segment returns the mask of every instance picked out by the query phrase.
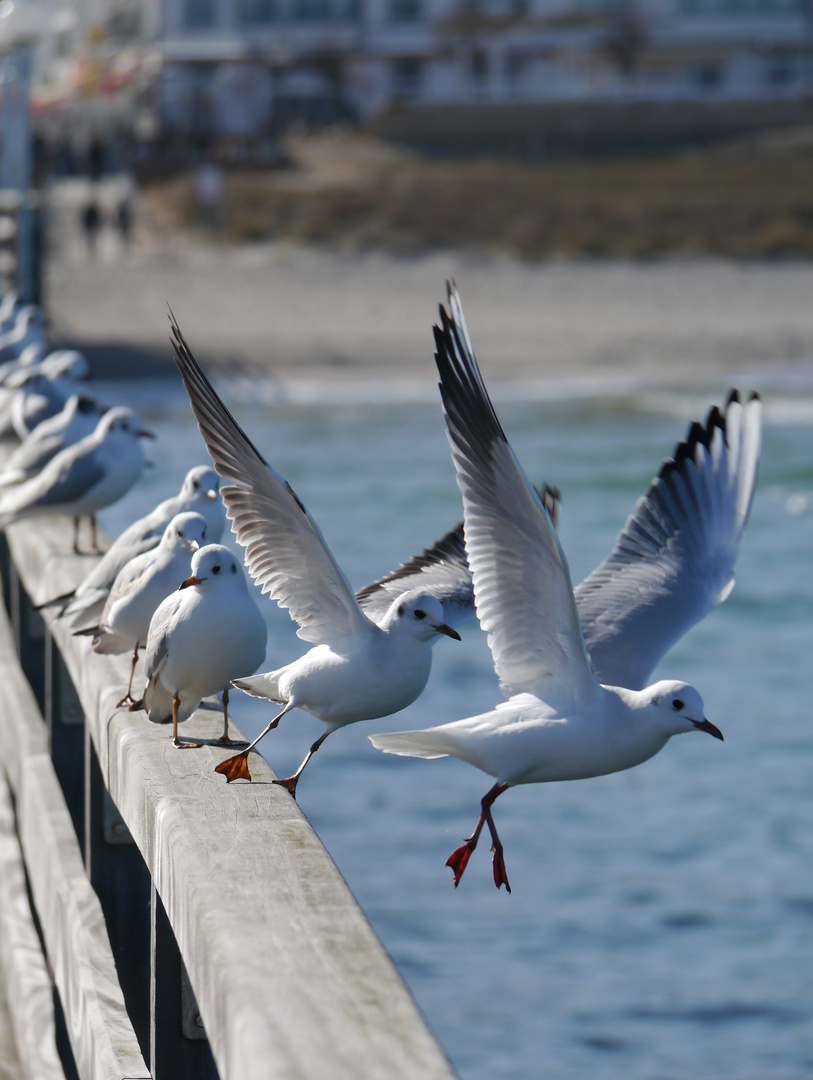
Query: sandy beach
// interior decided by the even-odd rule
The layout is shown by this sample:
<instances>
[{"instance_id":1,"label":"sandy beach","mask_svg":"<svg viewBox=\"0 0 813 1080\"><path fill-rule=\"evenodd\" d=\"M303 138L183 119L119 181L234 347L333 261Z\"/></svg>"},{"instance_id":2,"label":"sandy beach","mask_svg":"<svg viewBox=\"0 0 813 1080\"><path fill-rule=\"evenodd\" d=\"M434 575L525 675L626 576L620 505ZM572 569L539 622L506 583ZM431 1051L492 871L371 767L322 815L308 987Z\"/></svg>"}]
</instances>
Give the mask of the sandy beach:
<instances>
[{"instance_id":1,"label":"sandy beach","mask_svg":"<svg viewBox=\"0 0 813 1080\"><path fill-rule=\"evenodd\" d=\"M440 252L405 257L378 251L363 253L274 242L228 247L176 239L161 242L151 239L126 252L101 249L98 261L68 245L48 265L46 300L54 339L88 351L99 376L169 373L167 304L171 306L199 359L219 371L263 372L280 379L424 379L431 368L431 326L448 277L458 282L483 370L493 378L580 380L601 378L659 384L719 382L750 373L805 379L813 364L813 263L790 261L740 263L714 259L675 259L655 262L551 261L536 264L467 252Z\"/></svg>"}]
</instances>

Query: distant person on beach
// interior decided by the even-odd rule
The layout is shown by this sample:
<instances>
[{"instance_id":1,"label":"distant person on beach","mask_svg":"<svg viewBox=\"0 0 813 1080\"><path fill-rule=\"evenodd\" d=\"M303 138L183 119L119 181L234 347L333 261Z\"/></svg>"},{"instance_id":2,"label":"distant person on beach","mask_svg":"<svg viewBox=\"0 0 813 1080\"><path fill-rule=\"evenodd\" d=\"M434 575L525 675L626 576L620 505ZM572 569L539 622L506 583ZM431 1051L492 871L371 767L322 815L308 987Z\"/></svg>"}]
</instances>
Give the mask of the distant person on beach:
<instances>
[{"instance_id":1,"label":"distant person on beach","mask_svg":"<svg viewBox=\"0 0 813 1080\"><path fill-rule=\"evenodd\" d=\"M218 232L222 224L223 180L221 170L214 162L204 162L197 171L195 179L196 222L203 227Z\"/></svg>"},{"instance_id":2,"label":"distant person on beach","mask_svg":"<svg viewBox=\"0 0 813 1080\"><path fill-rule=\"evenodd\" d=\"M116 217L116 221L124 248L129 247L132 236L133 220L133 208L131 200L129 196L125 196L119 204Z\"/></svg>"},{"instance_id":3,"label":"distant person on beach","mask_svg":"<svg viewBox=\"0 0 813 1080\"><path fill-rule=\"evenodd\" d=\"M101 227L101 213L97 202L95 198L91 198L85 205L82 210L81 219L81 224L84 234L88 252L91 256L95 255L99 232Z\"/></svg>"}]
</instances>

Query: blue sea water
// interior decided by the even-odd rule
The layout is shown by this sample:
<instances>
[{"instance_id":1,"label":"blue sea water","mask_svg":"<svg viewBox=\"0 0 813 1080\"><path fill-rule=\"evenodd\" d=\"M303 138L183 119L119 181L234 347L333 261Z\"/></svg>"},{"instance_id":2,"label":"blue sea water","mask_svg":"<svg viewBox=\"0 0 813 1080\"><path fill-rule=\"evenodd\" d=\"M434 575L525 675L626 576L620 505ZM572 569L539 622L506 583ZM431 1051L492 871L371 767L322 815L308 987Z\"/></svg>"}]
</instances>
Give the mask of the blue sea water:
<instances>
[{"instance_id":1,"label":"blue sea water","mask_svg":"<svg viewBox=\"0 0 813 1080\"><path fill-rule=\"evenodd\" d=\"M463 642L438 641L430 685L419 700L398 716L350 727L329 738L299 785L299 800L400 970L464 1080L679 1078L791 1077L813 1072L813 685L813 401L813 389L779 387L766 392L766 426L759 488L732 596L674 648L658 672L695 683L705 698L707 716L725 732L724 744L702 735L674 738L659 756L632 771L587 781L523 787L507 792L494 806L514 894L494 890L487 842L480 844L457 891L443 861L472 829L491 778L456 760L421 761L381 755L366 739L374 731L423 727L485 710L501 699L483 635L474 622L463 630ZM244 385L223 383L221 389L248 433L305 502L355 588L423 547L460 518L460 505L434 389L397 403L387 394L248 394ZM576 582L605 556L626 516L691 420L703 417L711 400L708 390L668 390L547 396L497 387L494 393L504 426L531 479L557 483L564 497L560 534ZM112 534L176 489L186 469L206 456L181 389L115 385L106 396L128 397L160 436L154 467L125 503L108 510L104 522ZM263 751L281 776L294 769L323 726L308 714L293 713L266 740ZM305 649L287 615L265 600L269 629L269 666L279 666ZM267 703L235 695L234 714L246 733L257 733L270 717Z\"/></svg>"}]
</instances>

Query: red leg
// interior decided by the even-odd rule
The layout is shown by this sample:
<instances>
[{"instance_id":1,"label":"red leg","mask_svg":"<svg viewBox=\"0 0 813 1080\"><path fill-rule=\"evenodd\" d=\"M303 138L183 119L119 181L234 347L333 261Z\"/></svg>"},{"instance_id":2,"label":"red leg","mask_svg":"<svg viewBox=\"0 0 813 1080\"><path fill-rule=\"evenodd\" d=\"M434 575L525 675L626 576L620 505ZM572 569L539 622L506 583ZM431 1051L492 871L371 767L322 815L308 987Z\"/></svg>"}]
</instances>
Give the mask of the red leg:
<instances>
[{"instance_id":1,"label":"red leg","mask_svg":"<svg viewBox=\"0 0 813 1080\"><path fill-rule=\"evenodd\" d=\"M193 742L189 742L181 741L178 736L178 713L180 702L178 694L174 694L172 699L173 713L173 746L180 749L189 748L198 748L201 744Z\"/></svg>"},{"instance_id":2,"label":"red leg","mask_svg":"<svg viewBox=\"0 0 813 1080\"><path fill-rule=\"evenodd\" d=\"M137 663L139 650L139 643L137 642L132 656L130 677L126 694L117 704L117 708L123 707L126 704L136 704L132 696L132 686L135 668Z\"/></svg>"},{"instance_id":3,"label":"red leg","mask_svg":"<svg viewBox=\"0 0 813 1080\"><path fill-rule=\"evenodd\" d=\"M494 853L493 871L496 886L505 885L510 894L510 889L505 871L502 845L497 834L491 814L491 806L498 796L508 789L508 785L496 783L481 801L481 812L472 835L450 855L445 864L454 870L454 886L457 887L462 877L472 853L476 848L483 825L487 823L491 834Z\"/></svg>"},{"instance_id":4,"label":"red leg","mask_svg":"<svg viewBox=\"0 0 813 1080\"><path fill-rule=\"evenodd\" d=\"M229 720L228 716L229 686L224 689L222 698L224 721L224 728L222 736L217 739L217 743L224 746L231 747L233 743L228 734L228 726Z\"/></svg>"},{"instance_id":5,"label":"red leg","mask_svg":"<svg viewBox=\"0 0 813 1080\"><path fill-rule=\"evenodd\" d=\"M79 555L83 554L79 546L80 524L80 519L78 516L74 518L74 540L73 549L75 554Z\"/></svg>"},{"instance_id":6,"label":"red leg","mask_svg":"<svg viewBox=\"0 0 813 1080\"><path fill-rule=\"evenodd\" d=\"M275 779L273 783L285 786L294 799L296 799L296 787L299 779L304 769L313 755L319 748L330 733L332 729L328 729L311 746L304 760L294 774L291 777Z\"/></svg>"}]
</instances>

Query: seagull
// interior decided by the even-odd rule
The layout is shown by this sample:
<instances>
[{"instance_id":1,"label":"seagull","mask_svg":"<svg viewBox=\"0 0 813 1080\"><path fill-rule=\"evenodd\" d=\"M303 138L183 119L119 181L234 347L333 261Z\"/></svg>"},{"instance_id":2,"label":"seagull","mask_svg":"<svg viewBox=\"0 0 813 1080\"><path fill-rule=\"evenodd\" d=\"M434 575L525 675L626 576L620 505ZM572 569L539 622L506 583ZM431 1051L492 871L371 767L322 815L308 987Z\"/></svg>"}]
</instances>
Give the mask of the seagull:
<instances>
[{"instance_id":1,"label":"seagull","mask_svg":"<svg viewBox=\"0 0 813 1080\"><path fill-rule=\"evenodd\" d=\"M26 304L16 310L12 327L0 335L0 363L17 359L26 347L31 344L44 343L45 339L44 327L45 323L45 314L41 308L34 304Z\"/></svg>"},{"instance_id":2,"label":"seagull","mask_svg":"<svg viewBox=\"0 0 813 1080\"><path fill-rule=\"evenodd\" d=\"M457 292L449 286L450 315L440 308L441 327L435 327L436 359L453 460L463 500L466 550L472 575L478 617L486 633L505 701L486 713L425 730L371 736L372 745L388 753L429 758L455 756L496 778L483 800L475 831L447 859L457 887L485 824L492 838L494 884L510 891L502 846L490 811L495 799L513 785L587 778L630 768L657 754L673 735L700 730L722 740L722 733L705 716L700 692L683 681L663 680L645 686L652 669L676 639L731 591L733 566L752 501L760 446L760 404L756 395L744 406L732 396L724 420L716 413L707 430L693 429L681 455L665 466L622 530L613 553L582 584L578 601L572 589L568 564L550 517L522 471L499 422L477 366Z\"/></svg>"},{"instance_id":3,"label":"seagull","mask_svg":"<svg viewBox=\"0 0 813 1080\"><path fill-rule=\"evenodd\" d=\"M221 545L209 545L196 552L192 558L191 575L159 605L150 623L146 646L145 669L147 683L142 700L131 709L145 708L152 722L173 722L173 745L178 748L192 748L201 744L182 742L178 736L178 724L192 715L204 697L223 691L224 733L218 741L227 746L231 744L228 734L228 700L231 681L255 671L265 657L267 633L265 622L255 601L249 592L242 568L233 553Z\"/></svg>"},{"instance_id":4,"label":"seagull","mask_svg":"<svg viewBox=\"0 0 813 1080\"><path fill-rule=\"evenodd\" d=\"M93 432L107 407L88 394L74 394L66 401L62 411L37 425L8 459L0 476L0 487L19 483L37 474L57 453Z\"/></svg>"},{"instance_id":5,"label":"seagull","mask_svg":"<svg viewBox=\"0 0 813 1080\"><path fill-rule=\"evenodd\" d=\"M246 692L272 700L283 707L247 749L216 766L229 782L239 778L251 779L247 763L248 752L293 708L304 709L326 723L326 730L313 744L294 775L276 780L295 796L297 783L307 763L333 730L354 722L381 717L405 708L422 693L431 671L431 646L440 634L460 640L458 633L444 622L442 602L418 588L394 598L379 622L366 617L315 523L289 484L267 464L225 407L192 356L176 322L172 322L176 357L201 431L218 473L233 482L221 492L238 542L245 547L249 575L299 623L298 635L314 647L287 666L250 678L235 678L232 683Z\"/></svg>"},{"instance_id":6,"label":"seagull","mask_svg":"<svg viewBox=\"0 0 813 1080\"><path fill-rule=\"evenodd\" d=\"M30 368L10 405L9 419L18 437L22 440L39 424L60 412L68 398L81 390L81 384L89 379L89 365L84 355L74 350L60 350L52 353L34 367Z\"/></svg>"},{"instance_id":7,"label":"seagull","mask_svg":"<svg viewBox=\"0 0 813 1080\"><path fill-rule=\"evenodd\" d=\"M218 494L219 477L210 466L196 466L187 473L179 493L163 501L155 509L126 528L76 589L38 604L35 610L54 605L61 605L60 616L94 618L100 614L116 576L132 558L157 546L169 521L180 512L195 511L203 515L207 523L207 536L210 542L219 542L225 527L225 512Z\"/></svg>"},{"instance_id":8,"label":"seagull","mask_svg":"<svg viewBox=\"0 0 813 1080\"><path fill-rule=\"evenodd\" d=\"M135 557L126 564L115 579L102 612L99 625L75 632L80 635L93 634L92 648L94 652L107 655L134 650L126 695L117 704L117 708L132 702L132 684L140 646L146 642L151 619L160 603L189 576L192 554L206 543L207 522L200 513L188 512L175 516L167 526L157 547Z\"/></svg>"},{"instance_id":9,"label":"seagull","mask_svg":"<svg viewBox=\"0 0 813 1080\"><path fill-rule=\"evenodd\" d=\"M84 515L90 515L93 547L98 551L95 512L115 502L125 494L140 476L145 464L144 453L139 441L143 437L155 438L151 432L144 430L136 414L128 408L118 407L110 410L100 419L94 431L83 439L58 453L37 476L5 490L0 495L0 529L18 520L41 514L64 514L72 516L75 522L74 551L79 554L78 540L79 518Z\"/></svg>"}]
</instances>

